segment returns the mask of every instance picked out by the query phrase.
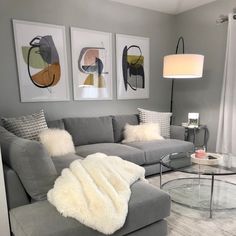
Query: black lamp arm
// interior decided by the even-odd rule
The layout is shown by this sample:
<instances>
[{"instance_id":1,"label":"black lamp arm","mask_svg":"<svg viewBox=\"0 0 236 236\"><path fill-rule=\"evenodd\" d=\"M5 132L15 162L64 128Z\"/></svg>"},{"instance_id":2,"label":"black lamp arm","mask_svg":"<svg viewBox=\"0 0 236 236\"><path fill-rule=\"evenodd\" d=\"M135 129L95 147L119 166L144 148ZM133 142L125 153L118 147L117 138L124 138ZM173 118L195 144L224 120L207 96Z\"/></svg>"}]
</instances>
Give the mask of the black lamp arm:
<instances>
[{"instance_id":1,"label":"black lamp arm","mask_svg":"<svg viewBox=\"0 0 236 236\"><path fill-rule=\"evenodd\" d=\"M181 37L179 37L176 48L176 54L178 54L179 46L180 42L182 42L182 46L183 54L185 54L185 46L184 39L181 35Z\"/></svg>"},{"instance_id":2,"label":"black lamp arm","mask_svg":"<svg viewBox=\"0 0 236 236\"><path fill-rule=\"evenodd\" d=\"M178 53L180 42L182 42L182 52L184 55L185 51L185 46L184 39L181 35L181 37L179 37L176 48L176 54L178 54ZM173 111L173 100L174 84L174 79L172 79L171 92L171 97L170 110L171 114ZM173 115L171 119L171 125L173 122Z\"/></svg>"}]
</instances>

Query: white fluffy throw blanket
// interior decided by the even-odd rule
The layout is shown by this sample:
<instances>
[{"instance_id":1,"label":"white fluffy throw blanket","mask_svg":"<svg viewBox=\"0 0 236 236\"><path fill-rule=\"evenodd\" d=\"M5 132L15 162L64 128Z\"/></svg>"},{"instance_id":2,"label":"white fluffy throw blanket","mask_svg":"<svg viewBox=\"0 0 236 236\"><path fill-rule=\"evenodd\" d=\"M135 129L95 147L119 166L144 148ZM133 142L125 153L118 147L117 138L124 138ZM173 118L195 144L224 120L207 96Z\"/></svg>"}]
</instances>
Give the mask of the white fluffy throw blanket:
<instances>
[{"instance_id":1,"label":"white fluffy throw blanket","mask_svg":"<svg viewBox=\"0 0 236 236\"><path fill-rule=\"evenodd\" d=\"M145 172L144 168L115 156L108 156L101 153L98 153L87 156L84 160L76 160L71 163L70 168L63 169L61 176L56 179L54 187L48 193L48 199L50 203L54 205L61 214L66 217L71 217L76 219L87 226L106 234L111 234L122 227L124 225L128 211L128 203L131 194L130 185L139 179L145 180L144 176Z\"/></svg>"}]
</instances>

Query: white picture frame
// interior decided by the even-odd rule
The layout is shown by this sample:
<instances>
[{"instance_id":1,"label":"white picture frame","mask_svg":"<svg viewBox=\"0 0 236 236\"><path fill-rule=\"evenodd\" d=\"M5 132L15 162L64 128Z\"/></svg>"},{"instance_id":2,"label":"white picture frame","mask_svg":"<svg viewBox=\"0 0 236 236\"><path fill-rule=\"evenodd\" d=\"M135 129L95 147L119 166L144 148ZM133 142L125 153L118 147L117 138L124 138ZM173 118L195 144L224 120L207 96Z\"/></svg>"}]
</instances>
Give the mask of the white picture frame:
<instances>
[{"instance_id":1,"label":"white picture frame","mask_svg":"<svg viewBox=\"0 0 236 236\"><path fill-rule=\"evenodd\" d=\"M200 123L199 121L200 117L199 113L188 113L188 127L197 127L201 124Z\"/></svg>"},{"instance_id":2,"label":"white picture frame","mask_svg":"<svg viewBox=\"0 0 236 236\"><path fill-rule=\"evenodd\" d=\"M130 35L116 34L116 47L117 69L117 98L122 100L125 99L145 99L149 98L149 94L150 60L150 39L145 37L133 36Z\"/></svg>"},{"instance_id":3,"label":"white picture frame","mask_svg":"<svg viewBox=\"0 0 236 236\"><path fill-rule=\"evenodd\" d=\"M13 25L17 63L19 82L21 102L33 102L56 101L66 101L70 100L68 80L68 70L66 46L65 26L62 26L42 23L17 20L13 19Z\"/></svg>"},{"instance_id":4,"label":"white picture frame","mask_svg":"<svg viewBox=\"0 0 236 236\"><path fill-rule=\"evenodd\" d=\"M73 78L73 82L74 100L112 100L113 96L112 65L112 34L107 32L98 31L85 29L81 28L71 27L70 31L71 33L71 44L72 58Z\"/></svg>"}]
</instances>

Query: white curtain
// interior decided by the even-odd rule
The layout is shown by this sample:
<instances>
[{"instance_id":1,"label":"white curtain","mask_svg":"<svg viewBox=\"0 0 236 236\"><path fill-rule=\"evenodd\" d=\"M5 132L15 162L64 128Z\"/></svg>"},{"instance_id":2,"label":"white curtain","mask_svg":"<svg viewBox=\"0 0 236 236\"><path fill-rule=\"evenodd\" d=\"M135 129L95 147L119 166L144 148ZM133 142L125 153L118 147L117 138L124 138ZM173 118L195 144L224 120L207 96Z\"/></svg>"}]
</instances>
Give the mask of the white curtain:
<instances>
[{"instance_id":1,"label":"white curtain","mask_svg":"<svg viewBox=\"0 0 236 236\"><path fill-rule=\"evenodd\" d=\"M236 154L236 20L233 19L233 14L229 14L229 20L227 42L226 55L225 64L223 84L222 88L221 101L219 121L217 140L216 149L217 152L229 153Z\"/></svg>"}]
</instances>

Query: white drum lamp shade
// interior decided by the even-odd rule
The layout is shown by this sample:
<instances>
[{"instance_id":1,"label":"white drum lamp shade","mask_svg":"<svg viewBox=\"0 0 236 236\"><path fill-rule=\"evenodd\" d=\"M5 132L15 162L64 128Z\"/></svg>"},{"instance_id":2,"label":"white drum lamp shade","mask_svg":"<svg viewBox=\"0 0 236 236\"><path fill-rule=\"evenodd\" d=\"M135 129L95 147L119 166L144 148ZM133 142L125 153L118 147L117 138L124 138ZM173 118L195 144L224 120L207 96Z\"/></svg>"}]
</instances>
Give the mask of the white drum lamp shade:
<instances>
[{"instance_id":1,"label":"white drum lamp shade","mask_svg":"<svg viewBox=\"0 0 236 236\"><path fill-rule=\"evenodd\" d=\"M203 73L204 56L203 55L195 54L174 54L172 55L168 55L164 57L163 72L163 77L166 78L179 79L200 78L202 77Z\"/></svg>"}]
</instances>

